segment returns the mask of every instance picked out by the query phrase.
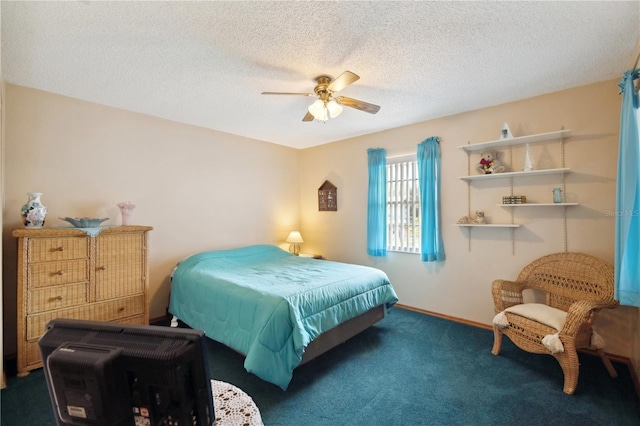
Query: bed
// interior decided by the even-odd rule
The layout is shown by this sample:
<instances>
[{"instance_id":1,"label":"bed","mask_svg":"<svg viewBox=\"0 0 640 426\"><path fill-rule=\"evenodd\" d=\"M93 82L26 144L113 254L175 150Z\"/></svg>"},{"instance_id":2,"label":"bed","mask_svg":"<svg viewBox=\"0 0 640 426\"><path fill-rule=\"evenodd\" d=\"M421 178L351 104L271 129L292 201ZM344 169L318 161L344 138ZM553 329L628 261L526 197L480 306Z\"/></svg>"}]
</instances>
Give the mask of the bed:
<instances>
[{"instance_id":1,"label":"bed","mask_svg":"<svg viewBox=\"0 0 640 426\"><path fill-rule=\"evenodd\" d=\"M204 252L196 254L179 263L173 273L169 312L190 327L203 330L208 337L245 355L244 367L247 371L286 390L296 367L342 342L380 320L398 299L389 279L383 271L370 267L294 256L274 245L256 245L235 249Z\"/></svg>"}]
</instances>

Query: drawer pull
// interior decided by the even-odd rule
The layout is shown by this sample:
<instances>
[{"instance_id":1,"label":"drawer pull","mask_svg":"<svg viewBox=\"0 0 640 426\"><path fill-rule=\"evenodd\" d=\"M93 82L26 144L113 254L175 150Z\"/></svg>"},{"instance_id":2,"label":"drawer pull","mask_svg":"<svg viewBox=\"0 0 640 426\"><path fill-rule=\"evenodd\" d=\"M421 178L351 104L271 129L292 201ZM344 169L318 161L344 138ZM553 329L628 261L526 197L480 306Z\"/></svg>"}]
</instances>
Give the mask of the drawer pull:
<instances>
[{"instance_id":1,"label":"drawer pull","mask_svg":"<svg viewBox=\"0 0 640 426\"><path fill-rule=\"evenodd\" d=\"M52 297L51 300L56 300L60 301L64 299L64 296L62 295L57 295L59 296Z\"/></svg>"},{"instance_id":2,"label":"drawer pull","mask_svg":"<svg viewBox=\"0 0 640 426\"><path fill-rule=\"evenodd\" d=\"M53 251L57 251L62 252L64 251L64 247L63 246L59 246L61 247L58 247L54 249L53 250Z\"/></svg>"},{"instance_id":3,"label":"drawer pull","mask_svg":"<svg viewBox=\"0 0 640 426\"><path fill-rule=\"evenodd\" d=\"M96 268L98 269L96 270L105 270L108 268L105 266L101 266Z\"/></svg>"},{"instance_id":4,"label":"drawer pull","mask_svg":"<svg viewBox=\"0 0 640 426\"><path fill-rule=\"evenodd\" d=\"M56 272L56 275L63 275L64 273L64 271L62 270L60 270Z\"/></svg>"},{"instance_id":5,"label":"drawer pull","mask_svg":"<svg viewBox=\"0 0 640 426\"><path fill-rule=\"evenodd\" d=\"M125 307L119 307L118 310L119 313L124 311L125 309Z\"/></svg>"}]
</instances>

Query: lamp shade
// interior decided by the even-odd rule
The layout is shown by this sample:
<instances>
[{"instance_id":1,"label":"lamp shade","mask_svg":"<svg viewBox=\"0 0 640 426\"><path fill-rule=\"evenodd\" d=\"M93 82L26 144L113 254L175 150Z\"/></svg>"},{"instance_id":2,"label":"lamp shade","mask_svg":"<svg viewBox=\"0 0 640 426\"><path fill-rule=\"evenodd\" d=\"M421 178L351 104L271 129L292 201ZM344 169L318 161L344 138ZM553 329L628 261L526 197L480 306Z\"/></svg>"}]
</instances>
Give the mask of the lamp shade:
<instances>
[{"instance_id":1,"label":"lamp shade","mask_svg":"<svg viewBox=\"0 0 640 426\"><path fill-rule=\"evenodd\" d=\"M317 99L316 101L311 104L308 108L308 111L317 119L323 115L324 114L326 115L324 103L321 99Z\"/></svg>"},{"instance_id":2,"label":"lamp shade","mask_svg":"<svg viewBox=\"0 0 640 426\"><path fill-rule=\"evenodd\" d=\"M291 231L289 235L286 240L286 242L291 243L304 243L304 241L299 231Z\"/></svg>"},{"instance_id":3,"label":"lamp shade","mask_svg":"<svg viewBox=\"0 0 640 426\"><path fill-rule=\"evenodd\" d=\"M331 118L334 118L341 114L342 110L343 112L343 107L334 100L332 100L327 103L327 108Z\"/></svg>"}]
</instances>

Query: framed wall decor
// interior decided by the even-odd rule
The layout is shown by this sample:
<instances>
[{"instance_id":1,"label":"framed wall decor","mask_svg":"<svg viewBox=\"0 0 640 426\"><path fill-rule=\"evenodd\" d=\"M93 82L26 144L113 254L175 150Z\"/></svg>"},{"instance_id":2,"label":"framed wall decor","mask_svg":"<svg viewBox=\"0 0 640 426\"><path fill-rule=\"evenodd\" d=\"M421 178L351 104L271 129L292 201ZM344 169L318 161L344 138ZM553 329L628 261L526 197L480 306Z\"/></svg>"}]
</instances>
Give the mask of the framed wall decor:
<instances>
[{"instance_id":1,"label":"framed wall decor","mask_svg":"<svg viewBox=\"0 0 640 426\"><path fill-rule=\"evenodd\" d=\"M321 186L318 190L318 205L319 211L337 211L337 187L330 182L331 181L326 180Z\"/></svg>"}]
</instances>

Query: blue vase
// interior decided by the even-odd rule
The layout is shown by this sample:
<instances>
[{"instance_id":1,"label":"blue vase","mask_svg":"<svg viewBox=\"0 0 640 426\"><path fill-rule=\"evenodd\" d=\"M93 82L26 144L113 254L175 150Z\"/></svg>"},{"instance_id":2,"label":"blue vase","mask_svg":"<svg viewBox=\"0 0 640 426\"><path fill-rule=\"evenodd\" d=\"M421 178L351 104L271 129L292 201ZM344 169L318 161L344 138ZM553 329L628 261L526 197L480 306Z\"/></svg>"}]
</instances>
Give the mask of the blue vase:
<instances>
[{"instance_id":1,"label":"blue vase","mask_svg":"<svg viewBox=\"0 0 640 426\"><path fill-rule=\"evenodd\" d=\"M22 205L21 212L25 228L41 228L44 226L47 209L42 203L40 199L43 193L33 192L27 193L29 198L26 204Z\"/></svg>"}]
</instances>

